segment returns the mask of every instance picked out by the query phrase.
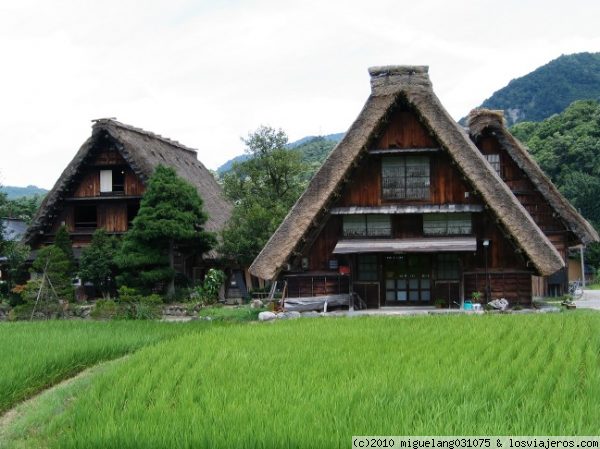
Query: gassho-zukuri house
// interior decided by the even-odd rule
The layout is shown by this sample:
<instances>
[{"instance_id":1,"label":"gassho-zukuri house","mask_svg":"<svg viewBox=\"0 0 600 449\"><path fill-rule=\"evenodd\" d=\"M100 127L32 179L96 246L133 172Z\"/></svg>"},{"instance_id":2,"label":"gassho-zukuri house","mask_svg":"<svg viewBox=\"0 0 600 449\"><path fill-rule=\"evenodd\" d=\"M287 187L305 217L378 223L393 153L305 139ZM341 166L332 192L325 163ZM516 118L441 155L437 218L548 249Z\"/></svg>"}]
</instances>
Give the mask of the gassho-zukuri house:
<instances>
[{"instance_id":1,"label":"gassho-zukuri house","mask_svg":"<svg viewBox=\"0 0 600 449\"><path fill-rule=\"evenodd\" d=\"M66 225L77 258L81 249L90 243L93 232L101 227L111 234L120 235L126 233L137 213L149 178L159 164L174 168L178 175L196 187L208 217L205 229L212 232L220 232L230 218L232 207L214 177L197 158L197 151L165 137L109 119L95 120L91 135L82 146L45 198L24 237L24 242L30 245L34 251L44 245L52 243L59 226ZM243 272L239 267L223 265L214 249L206 255L188 255L176 254L175 268L192 280L203 279L205 271L210 267L218 266L230 272L232 294L242 296L246 293Z\"/></svg>"},{"instance_id":2,"label":"gassho-zukuri house","mask_svg":"<svg viewBox=\"0 0 600 449\"><path fill-rule=\"evenodd\" d=\"M523 147L506 129L501 115L492 111L474 111L470 117L470 130L466 131L453 120L434 94L426 66L387 66L370 68L372 91L360 114L309 184L305 191L249 268L252 274L265 280L284 281L286 298L319 298L344 295L369 307L412 305L427 305L439 300L459 304L479 291L483 300L506 298L510 303L530 304L534 295L564 292L567 284L565 265L569 247L585 245L600 239L595 231L560 194Z\"/></svg>"}]
</instances>

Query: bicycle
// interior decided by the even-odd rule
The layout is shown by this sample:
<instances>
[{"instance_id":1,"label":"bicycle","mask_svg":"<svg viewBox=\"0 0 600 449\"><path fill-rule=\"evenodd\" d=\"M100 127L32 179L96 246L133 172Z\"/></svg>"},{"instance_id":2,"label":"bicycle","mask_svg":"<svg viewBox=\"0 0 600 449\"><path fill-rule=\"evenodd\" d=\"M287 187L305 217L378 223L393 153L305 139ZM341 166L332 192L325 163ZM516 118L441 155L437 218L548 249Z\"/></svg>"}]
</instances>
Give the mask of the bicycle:
<instances>
[{"instance_id":1,"label":"bicycle","mask_svg":"<svg viewBox=\"0 0 600 449\"><path fill-rule=\"evenodd\" d=\"M569 287L568 291L569 295L573 298L573 300L581 299L583 297L584 291L582 287L582 285L580 281L571 281L573 282L569 282Z\"/></svg>"}]
</instances>

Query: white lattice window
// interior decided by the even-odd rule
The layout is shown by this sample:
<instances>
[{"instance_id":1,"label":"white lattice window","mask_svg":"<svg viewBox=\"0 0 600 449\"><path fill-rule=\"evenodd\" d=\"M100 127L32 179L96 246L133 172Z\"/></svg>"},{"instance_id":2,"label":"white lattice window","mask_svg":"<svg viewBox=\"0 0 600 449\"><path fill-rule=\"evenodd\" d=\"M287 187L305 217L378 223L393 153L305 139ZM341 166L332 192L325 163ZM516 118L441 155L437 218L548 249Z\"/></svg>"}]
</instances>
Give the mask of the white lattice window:
<instances>
[{"instance_id":1,"label":"white lattice window","mask_svg":"<svg viewBox=\"0 0 600 449\"><path fill-rule=\"evenodd\" d=\"M487 154L485 156L487 160L494 169L498 174L501 174L501 170L500 155L498 154Z\"/></svg>"},{"instance_id":2,"label":"white lattice window","mask_svg":"<svg viewBox=\"0 0 600 449\"><path fill-rule=\"evenodd\" d=\"M382 160L382 195L384 199L425 199L429 198L430 184L430 164L428 156L408 156L404 157L384 157Z\"/></svg>"},{"instance_id":3,"label":"white lattice window","mask_svg":"<svg viewBox=\"0 0 600 449\"><path fill-rule=\"evenodd\" d=\"M448 213L446 214L423 214L423 233L426 235L467 235L472 233L471 213Z\"/></svg>"},{"instance_id":4,"label":"white lattice window","mask_svg":"<svg viewBox=\"0 0 600 449\"><path fill-rule=\"evenodd\" d=\"M391 220L389 215L346 215L343 219L343 233L344 237L388 237L392 235Z\"/></svg>"}]
</instances>

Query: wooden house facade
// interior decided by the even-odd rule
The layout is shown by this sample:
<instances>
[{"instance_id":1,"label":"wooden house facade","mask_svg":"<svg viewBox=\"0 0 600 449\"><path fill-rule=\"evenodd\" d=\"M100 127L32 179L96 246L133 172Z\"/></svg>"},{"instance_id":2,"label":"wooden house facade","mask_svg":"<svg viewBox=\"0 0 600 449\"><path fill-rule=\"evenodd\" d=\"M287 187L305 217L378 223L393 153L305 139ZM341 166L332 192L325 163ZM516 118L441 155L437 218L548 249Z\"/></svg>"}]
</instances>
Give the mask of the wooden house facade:
<instances>
[{"instance_id":1,"label":"wooden house facade","mask_svg":"<svg viewBox=\"0 0 600 449\"><path fill-rule=\"evenodd\" d=\"M136 216L149 178L157 165L164 165L174 168L178 175L196 187L208 217L205 227L208 231L219 232L230 217L232 207L212 175L197 158L197 151L165 137L109 119L100 119L93 125L91 137L84 143L45 198L25 235L24 240L34 251L42 246L52 243L59 226L65 225L70 235L76 257L80 254L82 248L90 243L93 232L101 227L113 235L121 235L127 232ZM176 256L176 269L191 279L202 278L207 267L214 266L218 254L214 251L204 255Z\"/></svg>"},{"instance_id":2,"label":"wooden house facade","mask_svg":"<svg viewBox=\"0 0 600 449\"><path fill-rule=\"evenodd\" d=\"M339 294L357 296L369 307L413 305L429 305L439 300L447 304L460 303L474 292L480 292L484 299L505 298L514 303L530 304L532 296L532 276L549 276L565 268L564 258L484 155L445 110L434 93L425 66L388 66L370 68L372 92L357 119L314 177L304 193L250 267L250 272L259 278L286 281L286 296L300 298Z\"/></svg>"}]
</instances>

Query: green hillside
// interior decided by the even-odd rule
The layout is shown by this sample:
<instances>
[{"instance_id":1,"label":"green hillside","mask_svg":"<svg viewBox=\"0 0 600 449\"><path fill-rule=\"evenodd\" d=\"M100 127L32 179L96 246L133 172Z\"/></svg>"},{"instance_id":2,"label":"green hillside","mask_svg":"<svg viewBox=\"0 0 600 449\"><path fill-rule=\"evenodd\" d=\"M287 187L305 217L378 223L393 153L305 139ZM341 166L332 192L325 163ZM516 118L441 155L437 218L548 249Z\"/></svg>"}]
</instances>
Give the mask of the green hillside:
<instances>
[{"instance_id":1,"label":"green hillside","mask_svg":"<svg viewBox=\"0 0 600 449\"><path fill-rule=\"evenodd\" d=\"M315 137L303 143L292 150L299 153L302 161L310 168L307 174L307 178L310 178L318 170L333 148L337 145L337 141L328 139L325 137L321 136L319 137Z\"/></svg>"},{"instance_id":2,"label":"green hillside","mask_svg":"<svg viewBox=\"0 0 600 449\"><path fill-rule=\"evenodd\" d=\"M540 121L554 114L560 113L575 100L588 99L600 99L600 53L579 53L570 55L563 55L526 75L512 80L508 85L496 92L482 103L480 107L492 109L501 109L505 111L505 116L509 125L524 121Z\"/></svg>"}]
</instances>

